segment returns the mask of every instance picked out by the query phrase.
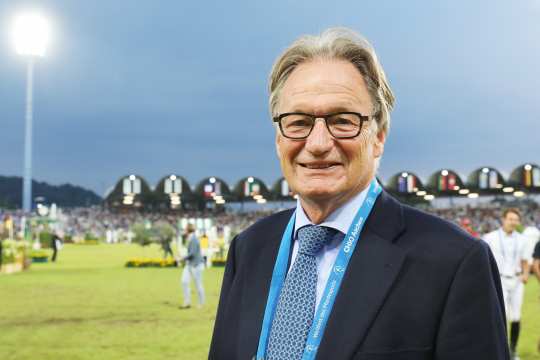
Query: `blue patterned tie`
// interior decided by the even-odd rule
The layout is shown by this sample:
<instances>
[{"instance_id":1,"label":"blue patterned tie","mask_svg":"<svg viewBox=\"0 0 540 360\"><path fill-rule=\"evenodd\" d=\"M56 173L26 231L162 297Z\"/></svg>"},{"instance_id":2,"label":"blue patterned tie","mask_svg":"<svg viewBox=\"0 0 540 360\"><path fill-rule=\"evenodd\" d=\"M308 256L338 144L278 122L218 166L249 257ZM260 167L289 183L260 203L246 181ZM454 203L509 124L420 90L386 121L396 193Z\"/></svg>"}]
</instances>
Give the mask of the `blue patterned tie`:
<instances>
[{"instance_id":1,"label":"blue patterned tie","mask_svg":"<svg viewBox=\"0 0 540 360\"><path fill-rule=\"evenodd\" d=\"M316 300L317 268L315 256L336 231L326 227L310 225L301 228L298 232L299 248L297 256L293 265L286 278L279 297L278 303L272 323L268 345L267 360L301 359L314 315Z\"/></svg>"}]
</instances>

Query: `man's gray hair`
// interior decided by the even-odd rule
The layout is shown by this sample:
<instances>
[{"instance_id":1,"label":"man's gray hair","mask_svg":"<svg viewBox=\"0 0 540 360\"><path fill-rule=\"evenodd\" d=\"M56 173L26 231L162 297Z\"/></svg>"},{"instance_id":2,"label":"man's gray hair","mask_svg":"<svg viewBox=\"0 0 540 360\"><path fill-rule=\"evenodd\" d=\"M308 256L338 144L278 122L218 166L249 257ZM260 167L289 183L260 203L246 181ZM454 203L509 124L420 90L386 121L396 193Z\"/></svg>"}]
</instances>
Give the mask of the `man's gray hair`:
<instances>
[{"instance_id":1,"label":"man's gray hair","mask_svg":"<svg viewBox=\"0 0 540 360\"><path fill-rule=\"evenodd\" d=\"M390 122L390 112L394 105L395 98L386 78L384 71L371 44L361 35L347 28L331 28L318 35L306 35L299 38L276 60L271 71L269 88L270 92L269 100L271 116L277 116L276 110L279 100L280 93L287 79L297 66L302 63L317 59L337 59L349 61L357 68L363 77L374 106L373 113L378 129L388 134Z\"/></svg>"}]
</instances>

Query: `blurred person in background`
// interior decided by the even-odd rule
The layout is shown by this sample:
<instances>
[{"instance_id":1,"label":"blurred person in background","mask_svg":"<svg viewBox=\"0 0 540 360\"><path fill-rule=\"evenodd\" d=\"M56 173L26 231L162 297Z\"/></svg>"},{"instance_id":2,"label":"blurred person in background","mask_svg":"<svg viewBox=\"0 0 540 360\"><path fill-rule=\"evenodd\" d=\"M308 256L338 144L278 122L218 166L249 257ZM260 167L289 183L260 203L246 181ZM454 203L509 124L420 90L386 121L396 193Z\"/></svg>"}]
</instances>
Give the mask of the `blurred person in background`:
<instances>
[{"instance_id":1,"label":"blurred person in background","mask_svg":"<svg viewBox=\"0 0 540 360\"><path fill-rule=\"evenodd\" d=\"M540 283L540 241L538 241L535 246L533 256L533 271L536 276L537 279ZM540 340L539 338L537 348L538 352L540 352Z\"/></svg>"},{"instance_id":2,"label":"blurred person in background","mask_svg":"<svg viewBox=\"0 0 540 360\"><path fill-rule=\"evenodd\" d=\"M198 307L202 307L205 301L205 293L203 285L203 279L202 279L204 267L204 260L202 256L200 242L199 238L195 235L195 228L193 224L188 224L186 229L187 245L187 254L183 260L185 265L183 270L182 275L183 301L182 309L187 309L191 307L191 280L193 277L198 295Z\"/></svg>"},{"instance_id":3,"label":"blurred person in background","mask_svg":"<svg viewBox=\"0 0 540 360\"><path fill-rule=\"evenodd\" d=\"M461 221L461 227L470 234L474 237L477 238L479 235L479 233L472 228L471 220L468 218L463 218Z\"/></svg>"},{"instance_id":4,"label":"blurred person in background","mask_svg":"<svg viewBox=\"0 0 540 360\"><path fill-rule=\"evenodd\" d=\"M527 253L532 254L533 254L536 245L540 239L540 230L535 226L528 226L523 230L522 234L526 241ZM531 271L533 270L533 259L534 258L530 257L529 263Z\"/></svg>"},{"instance_id":5,"label":"blurred person in background","mask_svg":"<svg viewBox=\"0 0 540 360\"><path fill-rule=\"evenodd\" d=\"M53 253L51 259L52 262L56 262L58 251L61 250L62 246L62 240L57 231L53 231L51 237L51 245L50 243Z\"/></svg>"},{"instance_id":6,"label":"blurred person in background","mask_svg":"<svg viewBox=\"0 0 540 360\"><path fill-rule=\"evenodd\" d=\"M510 348L513 359L519 359L517 352L517 344L519 339L521 324L521 309L523 301L525 286L527 282L529 274L529 266L530 254L526 239L520 233L516 231L521 222L521 212L516 208L508 208L503 211L502 218L502 226L498 229L487 234L483 238L489 245L494 255L500 273L507 316L510 323Z\"/></svg>"},{"instance_id":7,"label":"blurred person in background","mask_svg":"<svg viewBox=\"0 0 540 360\"><path fill-rule=\"evenodd\" d=\"M537 278L540 283L540 242L537 242L534 249L533 258L533 271Z\"/></svg>"}]
</instances>

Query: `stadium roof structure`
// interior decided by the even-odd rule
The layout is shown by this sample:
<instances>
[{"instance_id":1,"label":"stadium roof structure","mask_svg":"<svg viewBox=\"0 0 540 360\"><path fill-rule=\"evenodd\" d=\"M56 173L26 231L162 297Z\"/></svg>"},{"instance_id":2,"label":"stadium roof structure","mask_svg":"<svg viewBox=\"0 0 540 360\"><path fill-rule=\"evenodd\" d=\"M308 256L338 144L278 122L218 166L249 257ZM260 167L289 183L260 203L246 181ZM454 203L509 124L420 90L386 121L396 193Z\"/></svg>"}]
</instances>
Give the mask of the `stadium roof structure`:
<instances>
[{"instance_id":1,"label":"stadium roof structure","mask_svg":"<svg viewBox=\"0 0 540 360\"><path fill-rule=\"evenodd\" d=\"M426 185L426 189L431 193L441 195L451 196L454 195L458 195L460 190L465 188L464 183L460 176L455 171L448 169L440 169L434 173L430 176Z\"/></svg>"},{"instance_id":2,"label":"stadium roof structure","mask_svg":"<svg viewBox=\"0 0 540 360\"><path fill-rule=\"evenodd\" d=\"M208 177L199 182L193 191L185 178L176 174L165 175L157 184L153 191L143 177L134 174L121 177L104 201L107 206L130 208L152 207L169 209L204 208L206 204L222 205L228 202L236 202L255 201L262 204L268 201L295 201L295 196L285 178L281 177L273 185L271 189L259 178L253 176L245 177L237 182L232 192L224 180L217 177ZM532 163L525 163L514 169L506 181L502 173L493 167L487 166L478 168L469 174L465 183L455 170L441 169L431 175L426 183L412 171L402 171L395 174L385 183L377 177L378 181L386 190L408 202L430 201L436 197L465 197L473 198L483 195L512 195L520 198L528 193L540 195L540 166Z\"/></svg>"},{"instance_id":3,"label":"stadium roof structure","mask_svg":"<svg viewBox=\"0 0 540 360\"><path fill-rule=\"evenodd\" d=\"M272 198L273 200L284 201L290 201L294 200L294 194L290 188L288 182L283 176L276 181L272 187L271 192L272 190Z\"/></svg>"},{"instance_id":4,"label":"stadium roof structure","mask_svg":"<svg viewBox=\"0 0 540 360\"><path fill-rule=\"evenodd\" d=\"M158 183L154 191L156 204L159 207L165 207L171 209L177 209L182 207L183 204L197 200L192 191L189 184L185 178L177 174L172 174L162 178Z\"/></svg>"},{"instance_id":5,"label":"stadium roof structure","mask_svg":"<svg viewBox=\"0 0 540 360\"><path fill-rule=\"evenodd\" d=\"M255 177L249 176L241 179L236 185L233 191L235 198L240 201L255 201L259 203L264 203L272 196L266 185L261 179Z\"/></svg>"},{"instance_id":6,"label":"stadium roof structure","mask_svg":"<svg viewBox=\"0 0 540 360\"><path fill-rule=\"evenodd\" d=\"M508 185L513 187L519 191L525 191L533 193L540 193L540 167L536 164L530 163L526 163L521 165L514 169L510 175L508 182Z\"/></svg>"},{"instance_id":7,"label":"stadium roof structure","mask_svg":"<svg viewBox=\"0 0 540 360\"><path fill-rule=\"evenodd\" d=\"M132 207L139 208L152 200L153 192L144 178L138 175L132 174L121 177L116 184L114 188L108 195L105 200L105 203L113 207Z\"/></svg>"},{"instance_id":8,"label":"stadium roof structure","mask_svg":"<svg viewBox=\"0 0 540 360\"><path fill-rule=\"evenodd\" d=\"M388 181L385 186L386 190L392 193L401 195L402 196L424 196L428 194L421 180L417 175L410 171L402 171L392 176Z\"/></svg>"},{"instance_id":9,"label":"stadium roof structure","mask_svg":"<svg viewBox=\"0 0 540 360\"><path fill-rule=\"evenodd\" d=\"M475 170L468 176L466 185L469 190L473 193L477 193L485 195L490 194L499 194L502 190L507 188L505 179L500 172L494 168L489 166L485 166Z\"/></svg>"},{"instance_id":10,"label":"stadium roof structure","mask_svg":"<svg viewBox=\"0 0 540 360\"><path fill-rule=\"evenodd\" d=\"M223 205L225 202L235 200L233 194L232 194L228 185L225 181L220 178L212 176L213 177L208 177L199 182L195 190L195 194L201 198L206 202L213 201L218 205Z\"/></svg>"}]
</instances>

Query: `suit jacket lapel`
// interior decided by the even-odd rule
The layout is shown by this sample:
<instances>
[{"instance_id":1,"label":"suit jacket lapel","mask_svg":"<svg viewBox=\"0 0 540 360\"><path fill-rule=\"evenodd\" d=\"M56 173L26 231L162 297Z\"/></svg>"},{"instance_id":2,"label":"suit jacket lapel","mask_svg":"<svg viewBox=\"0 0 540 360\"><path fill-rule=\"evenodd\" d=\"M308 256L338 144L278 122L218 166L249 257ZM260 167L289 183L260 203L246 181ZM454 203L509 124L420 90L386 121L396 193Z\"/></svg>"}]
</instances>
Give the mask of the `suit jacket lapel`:
<instances>
[{"instance_id":1,"label":"suit jacket lapel","mask_svg":"<svg viewBox=\"0 0 540 360\"><path fill-rule=\"evenodd\" d=\"M379 196L363 230L360 238L350 262L334 304L317 356L320 359L334 358L339 359L351 358L362 342L394 282L405 259L405 252L393 243L405 228L401 205L383 191Z\"/></svg>"}]
</instances>

